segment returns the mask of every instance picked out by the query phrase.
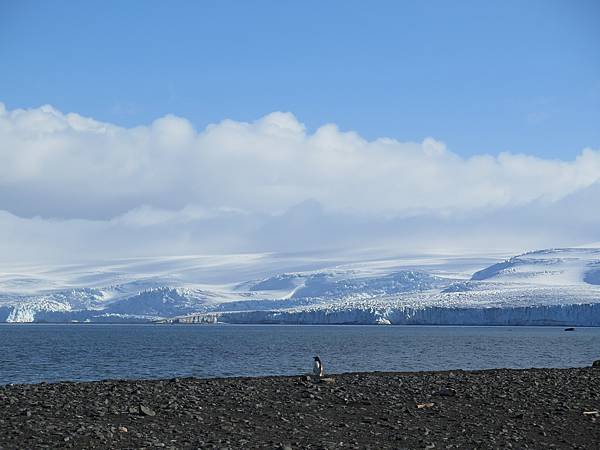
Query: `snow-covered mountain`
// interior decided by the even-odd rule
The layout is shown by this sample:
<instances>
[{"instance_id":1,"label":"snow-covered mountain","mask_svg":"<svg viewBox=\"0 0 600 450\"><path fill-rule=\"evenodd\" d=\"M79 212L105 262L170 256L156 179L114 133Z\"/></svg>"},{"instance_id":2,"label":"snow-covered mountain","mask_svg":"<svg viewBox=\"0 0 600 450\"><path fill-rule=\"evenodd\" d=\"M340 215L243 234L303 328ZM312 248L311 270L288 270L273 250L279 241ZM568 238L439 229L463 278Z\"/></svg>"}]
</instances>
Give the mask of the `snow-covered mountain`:
<instances>
[{"instance_id":1,"label":"snow-covered mountain","mask_svg":"<svg viewBox=\"0 0 600 450\"><path fill-rule=\"evenodd\" d=\"M600 248L572 248L535 251L504 259L494 255L484 257L462 256L412 256L379 258L364 254L339 256L251 254L210 257L146 258L105 263L47 268L20 268L0 273L0 321L13 322L49 321L54 322L77 321L148 321L164 319L186 321L190 317L217 317L221 322L240 323L348 323L411 324L557 324L600 326Z\"/></svg>"},{"instance_id":2,"label":"snow-covered mountain","mask_svg":"<svg viewBox=\"0 0 600 450\"><path fill-rule=\"evenodd\" d=\"M573 248L571 249L553 249L536 251L513 257L507 260L493 265L477 272L472 276L472 280L481 280L550 286L570 286L591 284L600 286L600 248Z\"/></svg>"}]
</instances>

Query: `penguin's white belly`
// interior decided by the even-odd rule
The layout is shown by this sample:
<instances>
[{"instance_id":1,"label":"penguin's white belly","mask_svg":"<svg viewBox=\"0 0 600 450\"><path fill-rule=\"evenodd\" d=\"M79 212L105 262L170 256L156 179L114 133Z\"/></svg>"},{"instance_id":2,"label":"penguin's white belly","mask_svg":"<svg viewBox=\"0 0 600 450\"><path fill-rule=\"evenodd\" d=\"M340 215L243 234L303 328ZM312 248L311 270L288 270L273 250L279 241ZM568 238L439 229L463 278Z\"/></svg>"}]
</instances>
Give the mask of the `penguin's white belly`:
<instances>
[{"instance_id":1,"label":"penguin's white belly","mask_svg":"<svg viewBox=\"0 0 600 450\"><path fill-rule=\"evenodd\" d=\"M321 364L320 364L317 362L315 362L313 368L313 373L317 376L321 376L322 374Z\"/></svg>"}]
</instances>

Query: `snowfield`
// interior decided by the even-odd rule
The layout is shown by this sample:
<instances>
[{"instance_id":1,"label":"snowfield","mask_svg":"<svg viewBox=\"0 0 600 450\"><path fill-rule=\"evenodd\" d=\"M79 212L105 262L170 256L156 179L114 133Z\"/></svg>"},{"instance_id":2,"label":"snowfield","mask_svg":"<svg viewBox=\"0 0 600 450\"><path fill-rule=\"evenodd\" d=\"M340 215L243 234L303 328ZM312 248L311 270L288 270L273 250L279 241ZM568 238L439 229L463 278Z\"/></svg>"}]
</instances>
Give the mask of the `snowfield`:
<instances>
[{"instance_id":1,"label":"snowfield","mask_svg":"<svg viewBox=\"0 0 600 450\"><path fill-rule=\"evenodd\" d=\"M44 268L21 268L0 273L0 322L97 322L186 321L191 317L199 319L217 317L219 321L231 323L368 324L552 325L600 326L600 247L541 250L507 258L498 255L478 256L424 256L380 257L362 254L330 256L258 254L169 258L144 258L99 264L90 264Z\"/></svg>"}]
</instances>

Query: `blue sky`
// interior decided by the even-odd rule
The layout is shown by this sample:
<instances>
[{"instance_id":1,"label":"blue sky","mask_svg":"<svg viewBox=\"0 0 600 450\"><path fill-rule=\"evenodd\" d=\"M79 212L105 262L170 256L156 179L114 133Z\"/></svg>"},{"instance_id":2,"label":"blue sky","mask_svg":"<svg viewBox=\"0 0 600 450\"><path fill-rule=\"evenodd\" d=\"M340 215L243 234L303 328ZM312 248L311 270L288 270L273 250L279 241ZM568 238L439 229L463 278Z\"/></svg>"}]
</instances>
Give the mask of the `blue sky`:
<instances>
[{"instance_id":1,"label":"blue sky","mask_svg":"<svg viewBox=\"0 0 600 450\"><path fill-rule=\"evenodd\" d=\"M161 255L374 248L419 252L508 250L513 253L541 248L600 243L600 1L337 1L50 1L0 1L0 261L49 261Z\"/></svg>"},{"instance_id":2,"label":"blue sky","mask_svg":"<svg viewBox=\"0 0 600 450\"><path fill-rule=\"evenodd\" d=\"M273 111L290 111L312 131L326 123L335 123L343 130L354 130L369 140L386 135L404 141L420 141L429 136L444 141L453 152L463 156L506 151L571 160L585 147L600 148L600 1L545 1L459 2L437 1L345 2L237 1L168 2L146 1L51 2L7 1L0 2L0 100L10 109L52 104L57 109L125 126L147 124L169 112L189 119L198 130L227 118L249 122Z\"/></svg>"}]
</instances>

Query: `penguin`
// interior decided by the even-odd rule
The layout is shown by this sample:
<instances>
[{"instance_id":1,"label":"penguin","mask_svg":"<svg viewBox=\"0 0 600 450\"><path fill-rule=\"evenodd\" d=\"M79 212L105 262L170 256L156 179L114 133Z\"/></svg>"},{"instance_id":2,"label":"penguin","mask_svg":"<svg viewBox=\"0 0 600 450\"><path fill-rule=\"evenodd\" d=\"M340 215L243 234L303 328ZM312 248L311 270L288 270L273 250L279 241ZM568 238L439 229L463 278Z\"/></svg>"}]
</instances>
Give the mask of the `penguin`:
<instances>
[{"instance_id":1,"label":"penguin","mask_svg":"<svg viewBox=\"0 0 600 450\"><path fill-rule=\"evenodd\" d=\"M315 356L314 359L313 372L316 377L321 378L324 376L324 369L323 364L319 356Z\"/></svg>"}]
</instances>

